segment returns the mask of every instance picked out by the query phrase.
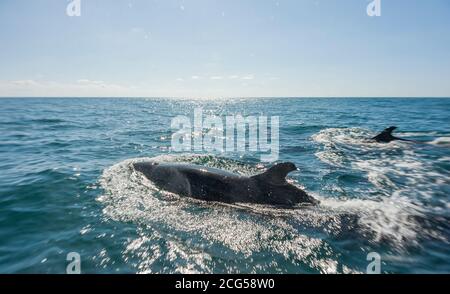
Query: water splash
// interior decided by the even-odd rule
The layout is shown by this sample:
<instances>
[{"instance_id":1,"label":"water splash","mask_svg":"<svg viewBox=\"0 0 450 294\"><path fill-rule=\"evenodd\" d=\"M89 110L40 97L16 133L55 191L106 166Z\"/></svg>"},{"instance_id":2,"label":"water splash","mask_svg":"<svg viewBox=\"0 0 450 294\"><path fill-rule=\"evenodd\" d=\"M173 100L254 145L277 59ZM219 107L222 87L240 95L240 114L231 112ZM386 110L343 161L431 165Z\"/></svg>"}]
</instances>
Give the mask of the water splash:
<instances>
[{"instance_id":1,"label":"water splash","mask_svg":"<svg viewBox=\"0 0 450 294\"><path fill-rule=\"evenodd\" d=\"M411 244L418 245L418 238L434 237L445 240L445 236L441 236L434 228L424 227L423 220L428 218L430 213L445 207L445 199L438 203L431 206L429 202L437 191L441 191L445 186L449 187L450 179L445 171L441 173L436 172L436 168L428 158L420 153L409 143L395 141L388 144L384 144L369 140L374 134L363 129L357 128L329 128L321 131L311 138L323 147L315 154L318 159L327 164L345 171L358 172L367 180L367 184L363 189L357 190L353 197L344 200L332 199L325 199L324 204L336 210L352 211L360 215L360 223L369 227L375 234L375 240L379 241L383 239L393 240L398 247Z\"/></svg>"},{"instance_id":2,"label":"water splash","mask_svg":"<svg viewBox=\"0 0 450 294\"><path fill-rule=\"evenodd\" d=\"M160 190L142 175L133 170L132 163L149 159L150 158L129 159L105 170L100 181L105 193L97 199L104 204L104 213L106 217L118 221L133 222L139 225L140 237L129 242L124 253L124 259L134 255L141 257L137 268L142 272L177 272L182 273L211 272L211 268L218 268L211 264L222 258L233 256L241 263L251 264L250 272L276 271L277 266L271 259L263 258L264 253L280 259L285 259L294 264L305 264L305 267L317 272L350 272L356 271L338 263L334 258L338 255L328 243L310 231L320 227L324 234L336 235L343 229L339 216L332 213L325 214L313 209L282 210L260 205L250 205L242 204L228 205L216 203L209 203L179 196ZM154 161L195 163L228 170L245 175L249 175L260 172L260 168L227 159L210 156L200 156L194 155L174 156L166 155L150 159ZM160 258L170 262L170 268L162 269L158 267ZM328 257L318 260L315 256L320 253ZM234 272L229 267L223 272ZM167 250L166 254L160 253Z\"/></svg>"}]
</instances>

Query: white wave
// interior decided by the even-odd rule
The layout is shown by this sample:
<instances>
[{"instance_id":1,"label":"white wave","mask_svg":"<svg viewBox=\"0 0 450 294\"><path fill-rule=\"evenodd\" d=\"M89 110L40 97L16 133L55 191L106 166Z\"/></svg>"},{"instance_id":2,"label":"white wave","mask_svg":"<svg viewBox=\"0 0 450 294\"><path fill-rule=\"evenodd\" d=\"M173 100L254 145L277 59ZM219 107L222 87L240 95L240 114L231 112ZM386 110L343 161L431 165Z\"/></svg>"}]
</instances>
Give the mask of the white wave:
<instances>
[{"instance_id":1,"label":"white wave","mask_svg":"<svg viewBox=\"0 0 450 294\"><path fill-rule=\"evenodd\" d=\"M103 203L105 216L114 220L136 223L141 228L138 239L130 240L123 258L137 257L140 261L138 266L140 272L155 272L157 261L163 259L173 266L164 271L178 273L210 273L214 267L210 261L218 255L217 251L209 250L207 244L223 247L228 252L226 258L232 253L240 258L252 260L254 254L270 251L295 262L301 261L321 272L337 272L335 257L338 253L324 240L315 234L322 232L327 235L338 236L347 232L352 232L371 243L389 242L393 249L401 250L406 246L416 245L417 235L423 233L421 226L411 216L423 216L423 209L407 196L412 191L399 189L395 180L391 178L389 168L376 162L360 160L352 165L356 168L367 172L369 181L387 197L363 199L331 199L318 195L312 195L322 201L321 206L289 210L276 209L263 205L206 203L202 201L186 198L162 191L130 166L133 162L149 160L148 158L126 160L105 170L100 181L104 194L97 199ZM182 156L164 155L150 159L165 162L186 162L220 168L244 175L250 175L260 171L261 167L257 168L227 159L201 155L186 155ZM394 166L399 169L399 176L403 168L419 169L423 168L422 163L398 161ZM348 164L341 157L346 154L329 154L335 151L324 149L325 155L331 157L332 162L342 161L344 166ZM265 259L260 266L250 271L257 272L270 269L272 265ZM198 238L203 241L192 244L177 237L177 233L193 239ZM316 259L316 255L318 251L329 253L329 258ZM352 272L354 270L341 265L342 272ZM345 224L348 215L356 221ZM307 234L308 228L317 233L312 235ZM161 233L165 231L172 232L169 237ZM351 140L342 135L341 140L346 141Z\"/></svg>"},{"instance_id":2,"label":"white wave","mask_svg":"<svg viewBox=\"0 0 450 294\"><path fill-rule=\"evenodd\" d=\"M332 256L333 249L325 242L319 238L303 234L289 221L309 219L311 224L322 225L326 220L315 220L313 212L306 210L277 210L266 206L250 205L224 205L183 198L160 190L139 173L135 172L131 166L133 162L149 160L147 158L126 160L105 170L100 181L104 194L97 199L104 204L104 216L119 221L131 221L143 228L152 228L152 234L140 229L140 237L129 242L123 258L137 257L141 260L138 266L140 272L154 272L156 261L163 258L175 267L168 272L184 273L211 272L211 260L215 253L199 245L192 244L188 246L182 241L173 236L164 242L158 242L166 237L159 234L158 226L162 231L179 232L192 238L201 238L203 244L219 244L240 258L249 259L253 254L269 250L290 260L297 261L311 262L310 266L322 272L337 272L331 259L316 260L314 257L317 251L323 250ZM156 161L201 163L214 167L219 167L244 174L254 174L255 168L231 161L213 157L188 155L179 157L168 155L151 158ZM256 272L271 268L274 264L267 259L252 271ZM353 272L348 267L342 267L347 272ZM165 243L165 248L154 244ZM162 250L168 250L167 254L162 254Z\"/></svg>"},{"instance_id":3,"label":"white wave","mask_svg":"<svg viewBox=\"0 0 450 294\"><path fill-rule=\"evenodd\" d=\"M438 132L398 132L399 136L409 137L413 137L430 136L434 136L438 135Z\"/></svg>"},{"instance_id":4,"label":"white wave","mask_svg":"<svg viewBox=\"0 0 450 294\"><path fill-rule=\"evenodd\" d=\"M450 183L448 175L438 173L434 171L433 163L418 154L406 144L402 142L392 142L388 144L382 144L366 140L374 134L357 128L341 129L332 128L323 130L311 138L323 147L315 154L318 159L330 165L362 173L368 181L368 187L360 192L358 199L348 199L344 201L324 199L322 204L329 205L335 209L348 209L360 212L361 223L370 227L377 235L377 239L387 237L395 241L400 248L406 242L415 242L419 234L433 234L433 232L425 232L421 225L414 220L418 217L423 217L426 212L422 204L431 198L436 191L442 190L443 185ZM373 194L378 196L375 200ZM433 209L427 206L428 210Z\"/></svg>"},{"instance_id":5,"label":"white wave","mask_svg":"<svg viewBox=\"0 0 450 294\"><path fill-rule=\"evenodd\" d=\"M367 233L374 234L373 239L377 242L384 240L394 244L400 248L406 246L417 245L417 234L421 233L419 224L411 220L411 216L422 216L423 212L422 208L410 202L408 198L396 194L394 197L384 198L380 200L364 199L348 199L344 200L332 199L321 199L322 205L335 211L339 211L349 213L353 213L359 216L359 223L364 226L370 229Z\"/></svg>"},{"instance_id":6,"label":"white wave","mask_svg":"<svg viewBox=\"0 0 450 294\"><path fill-rule=\"evenodd\" d=\"M348 150L361 151L384 150L388 151L393 150L403 149L406 143L401 141L393 141L388 144L380 143L370 139L376 135L376 134L360 128L328 128L321 131L311 137L314 142L321 144L327 149L334 149L339 156L339 152Z\"/></svg>"},{"instance_id":7,"label":"white wave","mask_svg":"<svg viewBox=\"0 0 450 294\"><path fill-rule=\"evenodd\" d=\"M367 132L359 128L350 128L346 129L342 128L330 128L321 131L318 133L312 136L313 140L318 143L322 143L326 145L330 145L333 141L345 144L353 144L356 142L360 142L363 140L367 139Z\"/></svg>"},{"instance_id":8,"label":"white wave","mask_svg":"<svg viewBox=\"0 0 450 294\"><path fill-rule=\"evenodd\" d=\"M447 146L450 145L450 137L439 137L437 138L431 142L430 143L430 144L437 145L443 145Z\"/></svg>"}]
</instances>

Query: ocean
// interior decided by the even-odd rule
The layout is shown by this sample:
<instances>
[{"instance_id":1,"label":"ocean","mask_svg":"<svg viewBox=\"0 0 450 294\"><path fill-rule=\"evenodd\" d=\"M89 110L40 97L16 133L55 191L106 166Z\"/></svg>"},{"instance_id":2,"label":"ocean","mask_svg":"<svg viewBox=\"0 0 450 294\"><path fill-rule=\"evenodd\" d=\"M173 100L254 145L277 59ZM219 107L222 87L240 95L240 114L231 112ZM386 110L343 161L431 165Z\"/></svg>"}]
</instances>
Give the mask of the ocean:
<instances>
[{"instance_id":1,"label":"ocean","mask_svg":"<svg viewBox=\"0 0 450 294\"><path fill-rule=\"evenodd\" d=\"M65 273L70 262L69 253L79 254L81 273L366 273L375 255L382 273L450 273L450 99L322 98L288 98L209 100L162 99L3 98L0 104L0 273ZM161 191L144 180L130 167L132 162L146 158L171 162L188 162L222 169L245 175L258 173L271 165L261 161L260 152L174 152L171 148L171 121L178 115L193 117L194 110L200 106L206 114L223 117L231 115L279 117L279 161L292 161L300 170L289 175L290 180L321 201L319 206L294 209L279 209L257 205L229 205L196 201ZM398 126L397 136L423 142L416 143L396 141L385 145L366 140L390 125Z\"/></svg>"}]
</instances>

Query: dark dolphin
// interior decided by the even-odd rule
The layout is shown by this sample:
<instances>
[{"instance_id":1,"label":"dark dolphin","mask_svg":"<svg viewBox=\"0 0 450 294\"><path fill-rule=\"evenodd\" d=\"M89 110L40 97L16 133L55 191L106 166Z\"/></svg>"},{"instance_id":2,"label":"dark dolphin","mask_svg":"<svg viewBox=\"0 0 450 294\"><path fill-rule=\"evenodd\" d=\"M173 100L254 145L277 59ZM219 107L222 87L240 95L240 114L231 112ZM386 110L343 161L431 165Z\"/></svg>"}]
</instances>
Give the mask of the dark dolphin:
<instances>
[{"instance_id":1,"label":"dark dolphin","mask_svg":"<svg viewBox=\"0 0 450 294\"><path fill-rule=\"evenodd\" d=\"M401 138L400 138L393 136L392 133L398 127L392 126L388 128L387 128L381 132L381 133L371 139L381 143L388 143L395 140L406 141L411 142L413 141Z\"/></svg>"},{"instance_id":2,"label":"dark dolphin","mask_svg":"<svg viewBox=\"0 0 450 294\"><path fill-rule=\"evenodd\" d=\"M293 163L280 163L270 168L264 173L250 177L242 176L221 170L197 165L168 163L145 162L133 163L135 170L142 173L158 187L164 190L184 196L207 201L216 201L226 203L246 203L265 204L284 207L291 207L297 204L303 203L312 204L317 204L320 202L310 196L302 190L286 181L286 176L291 172L297 170Z\"/></svg>"}]
</instances>

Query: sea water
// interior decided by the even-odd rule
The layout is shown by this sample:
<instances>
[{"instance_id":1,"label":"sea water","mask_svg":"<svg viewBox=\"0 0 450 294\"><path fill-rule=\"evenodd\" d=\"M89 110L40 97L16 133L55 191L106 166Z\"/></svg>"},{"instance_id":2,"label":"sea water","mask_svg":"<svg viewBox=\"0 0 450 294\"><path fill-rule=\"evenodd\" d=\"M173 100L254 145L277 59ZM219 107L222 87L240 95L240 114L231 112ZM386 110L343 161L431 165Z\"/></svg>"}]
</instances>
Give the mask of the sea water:
<instances>
[{"instance_id":1,"label":"sea water","mask_svg":"<svg viewBox=\"0 0 450 294\"><path fill-rule=\"evenodd\" d=\"M81 273L365 273L371 260L367 258L370 253L379 254L381 273L450 273L450 99L400 99L372 98L368 99L296 98L199 100L177 99L82 99L28 98L24 99L0 99L0 273L65 273L69 262L66 257L72 252L79 253ZM188 162L222 169L243 175L251 175L261 172L271 164L261 162L259 152L201 153L171 151L171 121L178 115L192 116L198 106L208 114L223 117L230 115L279 116L279 161L292 161L300 170L290 174L289 180L320 200L320 206L286 210L258 205L207 203L184 198L160 190L132 169L131 163L149 158L165 162ZM396 142L381 144L366 140L390 125L400 127L395 135L425 143Z\"/></svg>"}]
</instances>

